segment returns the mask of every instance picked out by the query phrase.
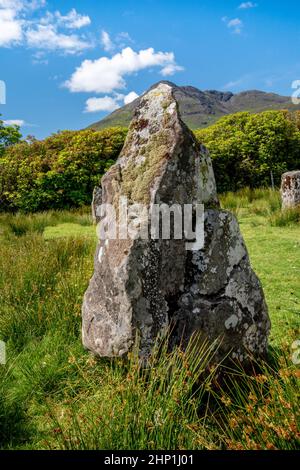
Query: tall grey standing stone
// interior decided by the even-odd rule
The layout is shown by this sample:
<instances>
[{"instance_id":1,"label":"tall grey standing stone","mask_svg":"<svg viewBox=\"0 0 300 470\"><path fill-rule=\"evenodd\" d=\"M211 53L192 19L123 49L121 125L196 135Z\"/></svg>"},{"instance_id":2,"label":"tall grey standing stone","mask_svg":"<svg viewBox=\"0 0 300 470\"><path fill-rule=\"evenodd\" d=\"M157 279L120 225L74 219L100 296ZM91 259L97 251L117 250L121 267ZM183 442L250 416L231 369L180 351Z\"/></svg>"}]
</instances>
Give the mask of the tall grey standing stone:
<instances>
[{"instance_id":1,"label":"tall grey standing stone","mask_svg":"<svg viewBox=\"0 0 300 470\"><path fill-rule=\"evenodd\" d=\"M213 170L207 150L198 144L193 135L180 119L176 102L169 85L161 84L143 96L130 127L124 147L117 162L102 178L102 204L110 203L117 208L122 197L126 196L130 204L143 203L151 212L155 204L205 204L205 240L204 247L195 251L186 250L186 240L150 240L139 238L149 221L149 214L139 220L136 238L101 240L96 250L94 273L84 298L82 334L84 346L96 355L112 357L125 355L131 348L137 336L140 340L140 355L144 357L150 354L155 339L173 325L171 342L175 345L182 341L184 346L195 331L200 331L210 342L219 339L218 359L228 354L240 361L245 361L252 355L257 356L266 354L270 323L263 292L259 281L251 268L246 248L235 217L231 214L220 209Z\"/></svg>"},{"instance_id":2,"label":"tall grey standing stone","mask_svg":"<svg viewBox=\"0 0 300 470\"><path fill-rule=\"evenodd\" d=\"M293 171L282 174L281 189L282 205L283 209L292 208L300 205L300 171Z\"/></svg>"}]
</instances>

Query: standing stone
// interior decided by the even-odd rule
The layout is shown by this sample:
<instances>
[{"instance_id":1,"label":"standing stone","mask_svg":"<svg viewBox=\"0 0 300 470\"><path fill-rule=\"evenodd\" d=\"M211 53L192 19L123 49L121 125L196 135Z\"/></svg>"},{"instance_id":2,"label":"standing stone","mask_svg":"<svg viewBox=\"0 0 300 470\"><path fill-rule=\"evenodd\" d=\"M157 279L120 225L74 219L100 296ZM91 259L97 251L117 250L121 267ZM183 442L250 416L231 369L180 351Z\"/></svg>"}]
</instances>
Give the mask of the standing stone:
<instances>
[{"instance_id":1,"label":"standing stone","mask_svg":"<svg viewBox=\"0 0 300 470\"><path fill-rule=\"evenodd\" d=\"M281 189L282 205L283 209L297 207L295 206L300 205L300 171L293 171L282 174Z\"/></svg>"},{"instance_id":2,"label":"standing stone","mask_svg":"<svg viewBox=\"0 0 300 470\"><path fill-rule=\"evenodd\" d=\"M129 204L143 204L149 211L135 220L134 214L128 217L135 225L137 232L134 239L120 239L100 240L96 251L94 273L84 298L82 334L84 346L96 355L112 357L127 354L138 336L140 343L140 356L148 357L157 336L162 334L172 325L171 343L175 345L181 343L185 346L193 333L198 330L210 341L219 340L218 359L228 354L240 361L245 361L252 355L257 356L266 354L270 323L263 292L259 280L251 268L247 251L234 215L220 209L213 170L208 152L204 147L198 144L191 132L180 119L177 105L169 85L161 84L143 96L130 127L125 144L117 163L102 178L102 204L112 204L120 214L120 203L125 195ZM204 204L204 247L187 251L186 239L156 240L142 238L154 208L154 203L167 205ZM104 223L110 226L112 220L108 217ZM103 228L103 219L97 228Z\"/></svg>"}]
</instances>

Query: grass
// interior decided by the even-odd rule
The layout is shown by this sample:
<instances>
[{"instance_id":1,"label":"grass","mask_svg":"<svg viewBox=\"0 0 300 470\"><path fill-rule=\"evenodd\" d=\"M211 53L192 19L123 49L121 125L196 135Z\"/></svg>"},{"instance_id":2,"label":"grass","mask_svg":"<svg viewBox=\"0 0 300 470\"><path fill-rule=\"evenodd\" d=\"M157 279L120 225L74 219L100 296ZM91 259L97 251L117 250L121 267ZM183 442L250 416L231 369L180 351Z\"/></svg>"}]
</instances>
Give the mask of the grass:
<instances>
[{"instance_id":1,"label":"grass","mask_svg":"<svg viewBox=\"0 0 300 470\"><path fill-rule=\"evenodd\" d=\"M49 230L51 226L56 226L60 225L71 224L82 227L90 228L92 224L92 219L86 208L79 209L81 210L65 211L50 211L34 214L27 215L25 216L20 213L13 216L9 213L0 215L0 236L6 236L9 238L13 235L17 236L22 236L28 233L33 234L31 233L44 234L45 229ZM74 232L74 227L71 226L62 236L71 236Z\"/></svg>"},{"instance_id":2,"label":"grass","mask_svg":"<svg viewBox=\"0 0 300 470\"><path fill-rule=\"evenodd\" d=\"M87 237L96 238L96 232L93 226L84 226L77 223L63 223L55 226L50 226L45 228L44 232L43 232L45 240L68 237L71 233L73 237Z\"/></svg>"},{"instance_id":3,"label":"grass","mask_svg":"<svg viewBox=\"0 0 300 470\"><path fill-rule=\"evenodd\" d=\"M252 266L261 279L269 308L272 322L272 331L270 341L271 345L276 347L285 339L290 342L290 338L297 336L300 338L300 249L300 219L290 216L291 213L297 214L299 209L282 211L280 205L280 197L278 192L266 189L251 190L247 188L235 194L229 192L220 199L223 207L229 210L235 209L250 256Z\"/></svg>"},{"instance_id":4,"label":"grass","mask_svg":"<svg viewBox=\"0 0 300 470\"><path fill-rule=\"evenodd\" d=\"M192 343L187 353L178 350L168 354L165 343L158 344L148 367L142 369L134 352L125 360L96 360L81 347L80 333L82 297L93 269L93 258L95 246L94 229L87 211L54 212L32 215L0 215L0 339L6 341L8 362L0 368L0 448L5 449L261 449L299 449L299 366L292 364L292 342L300 339L300 259L300 228L297 217L281 214L278 192L266 190L244 191L222 196L222 205L236 213L249 250L252 263L263 284L272 322L270 362L251 375L241 370L228 370L223 381L218 380L218 367L203 373L213 352L206 344L196 355Z\"/></svg>"}]
</instances>

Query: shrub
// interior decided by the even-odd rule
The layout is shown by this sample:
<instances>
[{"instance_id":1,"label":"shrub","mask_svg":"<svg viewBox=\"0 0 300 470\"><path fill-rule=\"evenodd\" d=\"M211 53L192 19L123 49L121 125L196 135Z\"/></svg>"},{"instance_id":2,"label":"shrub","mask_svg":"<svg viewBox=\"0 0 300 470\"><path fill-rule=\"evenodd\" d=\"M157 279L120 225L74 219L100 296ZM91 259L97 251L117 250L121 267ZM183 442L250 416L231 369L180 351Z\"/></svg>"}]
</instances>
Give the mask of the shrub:
<instances>
[{"instance_id":1,"label":"shrub","mask_svg":"<svg viewBox=\"0 0 300 470\"><path fill-rule=\"evenodd\" d=\"M208 128L195 131L195 135L199 141L208 147L212 158L218 188L219 192L236 190L248 186L252 188L262 186L270 186L272 171L276 186L279 184L282 173L288 170L300 168L300 145L299 114L285 111L266 111L258 114L251 114L247 111L223 117L215 124Z\"/></svg>"},{"instance_id":2,"label":"shrub","mask_svg":"<svg viewBox=\"0 0 300 470\"><path fill-rule=\"evenodd\" d=\"M0 160L0 204L1 210L21 210L27 212L32 212L50 209L58 209L83 206L90 203L93 189L95 185L99 184L101 177L115 161L123 145L127 129L117 128L111 128L98 132L92 130L76 131L64 131L53 135L42 141L33 140L29 142L24 141L7 149Z\"/></svg>"},{"instance_id":3,"label":"shrub","mask_svg":"<svg viewBox=\"0 0 300 470\"><path fill-rule=\"evenodd\" d=\"M21 135L19 131L19 127L16 125L4 125L4 123L0 118L0 157L2 156L5 151L6 148L19 142L21 138Z\"/></svg>"}]
</instances>

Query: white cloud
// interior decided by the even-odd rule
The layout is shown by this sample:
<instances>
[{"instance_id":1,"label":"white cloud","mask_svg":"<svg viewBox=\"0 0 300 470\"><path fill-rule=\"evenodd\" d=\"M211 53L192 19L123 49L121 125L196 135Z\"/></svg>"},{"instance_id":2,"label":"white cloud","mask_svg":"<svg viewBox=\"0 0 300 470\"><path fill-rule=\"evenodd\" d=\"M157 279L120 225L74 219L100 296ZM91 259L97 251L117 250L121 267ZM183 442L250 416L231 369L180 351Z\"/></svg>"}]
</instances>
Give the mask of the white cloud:
<instances>
[{"instance_id":1,"label":"white cloud","mask_svg":"<svg viewBox=\"0 0 300 470\"><path fill-rule=\"evenodd\" d=\"M241 9L250 9L254 8L258 6L257 4L250 1L246 2L244 2L240 4L238 8Z\"/></svg>"},{"instance_id":2,"label":"white cloud","mask_svg":"<svg viewBox=\"0 0 300 470\"><path fill-rule=\"evenodd\" d=\"M40 9L45 7L47 3L47 1L45 0L18 0L20 1L18 2L23 4L23 10L32 10L32 11Z\"/></svg>"},{"instance_id":3,"label":"white cloud","mask_svg":"<svg viewBox=\"0 0 300 470\"><path fill-rule=\"evenodd\" d=\"M222 88L225 90L230 90L240 86L243 84L243 79L237 79L239 80L231 81L230 81L223 86Z\"/></svg>"},{"instance_id":4,"label":"white cloud","mask_svg":"<svg viewBox=\"0 0 300 470\"><path fill-rule=\"evenodd\" d=\"M92 47L92 44L86 40L85 36L79 36L74 33L60 31L60 28L63 28L73 30L79 29L90 24L91 20L88 16L79 14L74 8L66 15L62 15L59 11L52 13L48 11L44 17L39 20L39 23L35 24L27 29L26 33L26 39L29 46L34 48L53 51L58 50L62 51L67 54L75 54Z\"/></svg>"},{"instance_id":5,"label":"white cloud","mask_svg":"<svg viewBox=\"0 0 300 470\"><path fill-rule=\"evenodd\" d=\"M116 36L115 40L119 48L121 49L125 47L129 44L133 44L134 42L132 38L130 36L128 32L121 32Z\"/></svg>"},{"instance_id":6,"label":"white cloud","mask_svg":"<svg viewBox=\"0 0 300 470\"><path fill-rule=\"evenodd\" d=\"M228 28L231 29L234 34L241 34L244 25L242 20L238 18L230 19L226 17L224 17L223 16L222 21L226 23Z\"/></svg>"},{"instance_id":7,"label":"white cloud","mask_svg":"<svg viewBox=\"0 0 300 470\"><path fill-rule=\"evenodd\" d=\"M121 41L126 40L129 42L133 42L133 41L128 32L122 32L118 33L118 34L116 38L117 41Z\"/></svg>"},{"instance_id":8,"label":"white cloud","mask_svg":"<svg viewBox=\"0 0 300 470\"><path fill-rule=\"evenodd\" d=\"M255 75L248 73L236 78L236 79L230 81L223 86L222 85L222 89L231 91L235 92L239 90L254 89L257 85L259 79L260 82L260 78L256 73Z\"/></svg>"},{"instance_id":9,"label":"white cloud","mask_svg":"<svg viewBox=\"0 0 300 470\"><path fill-rule=\"evenodd\" d=\"M133 91L129 93L125 96L124 97L124 105L129 104L139 97L139 95L135 92Z\"/></svg>"},{"instance_id":10,"label":"white cloud","mask_svg":"<svg viewBox=\"0 0 300 470\"><path fill-rule=\"evenodd\" d=\"M17 13L15 10L8 8L0 9L0 46L10 46L13 44L21 41L23 35L22 30L22 21L17 18Z\"/></svg>"},{"instance_id":11,"label":"white cloud","mask_svg":"<svg viewBox=\"0 0 300 470\"><path fill-rule=\"evenodd\" d=\"M22 10L24 7L24 1L16 0L17 1L9 0L0 0L0 8L7 9L11 9L17 11Z\"/></svg>"},{"instance_id":12,"label":"white cloud","mask_svg":"<svg viewBox=\"0 0 300 470\"><path fill-rule=\"evenodd\" d=\"M81 38L75 34L69 34L59 33L56 29L54 25L41 25L41 24L33 29L26 30L26 39L29 46L34 48L54 51L55 50L60 50L67 54L75 54L80 52L91 47L91 44L85 40Z\"/></svg>"},{"instance_id":13,"label":"white cloud","mask_svg":"<svg viewBox=\"0 0 300 470\"><path fill-rule=\"evenodd\" d=\"M71 32L70 30L76 30L91 23L89 16L79 14L74 8L64 16L58 10L54 13L48 12L41 18L34 17L34 10L45 7L46 3L45 0L34 0L30 1L22 0L0 0L0 46L8 47L17 44L45 50L58 50L68 54L74 54L82 51L93 45L83 36L80 36Z\"/></svg>"},{"instance_id":14,"label":"white cloud","mask_svg":"<svg viewBox=\"0 0 300 470\"><path fill-rule=\"evenodd\" d=\"M107 52L112 52L116 49L120 50L124 48L129 44L135 43L134 42L128 32L121 32L119 33L112 39L108 32L104 30L102 30L101 35L101 43L103 47L103 49Z\"/></svg>"},{"instance_id":15,"label":"white cloud","mask_svg":"<svg viewBox=\"0 0 300 470\"><path fill-rule=\"evenodd\" d=\"M136 52L129 47L116 54L112 58L102 57L96 60L85 60L75 71L69 80L64 85L72 92L86 92L109 93L115 90L125 88L126 84L124 77L144 69L155 67L162 67L162 72L167 66L171 65L177 67L173 52L155 52L153 48L146 49Z\"/></svg>"},{"instance_id":16,"label":"white cloud","mask_svg":"<svg viewBox=\"0 0 300 470\"><path fill-rule=\"evenodd\" d=\"M73 29L79 29L85 26L91 25L91 21L89 17L90 16L78 14L76 10L76 9L73 8L67 15L63 16L59 11L55 12L55 16L60 24L64 25L66 28Z\"/></svg>"},{"instance_id":17,"label":"white cloud","mask_svg":"<svg viewBox=\"0 0 300 470\"><path fill-rule=\"evenodd\" d=\"M184 67L176 65L175 63L172 63L167 65L161 70L161 74L164 76L170 76L174 75L177 71L183 71L184 69Z\"/></svg>"},{"instance_id":18,"label":"white cloud","mask_svg":"<svg viewBox=\"0 0 300 470\"><path fill-rule=\"evenodd\" d=\"M90 112L109 111L111 112L119 108L120 104L119 105L118 100L119 99L108 96L103 96L105 97L98 98L94 97L90 98L86 101L86 105L85 112Z\"/></svg>"},{"instance_id":19,"label":"white cloud","mask_svg":"<svg viewBox=\"0 0 300 470\"><path fill-rule=\"evenodd\" d=\"M140 96L136 92L132 91L126 95L118 93L116 93L112 96L107 95L99 98L95 97L90 98L86 101L86 105L85 112L91 113L92 112L108 111L111 112L119 108L124 104L129 104Z\"/></svg>"},{"instance_id":20,"label":"white cloud","mask_svg":"<svg viewBox=\"0 0 300 470\"><path fill-rule=\"evenodd\" d=\"M36 10L45 6L46 4L46 0L0 0L0 8L14 10L15 12L32 10Z\"/></svg>"},{"instance_id":21,"label":"white cloud","mask_svg":"<svg viewBox=\"0 0 300 470\"><path fill-rule=\"evenodd\" d=\"M21 127L25 125L25 121L20 119L14 119L10 120L5 120L3 121L4 125L10 126L15 125Z\"/></svg>"},{"instance_id":22,"label":"white cloud","mask_svg":"<svg viewBox=\"0 0 300 470\"><path fill-rule=\"evenodd\" d=\"M42 8L46 6L47 2L46 0L18 0L20 1L18 2L23 4L23 9L26 10L36 10Z\"/></svg>"},{"instance_id":23,"label":"white cloud","mask_svg":"<svg viewBox=\"0 0 300 470\"><path fill-rule=\"evenodd\" d=\"M91 24L91 19L86 15L82 15L78 13L74 7L70 12L65 15L61 15L60 11L56 11L53 13L47 11L44 17L40 19L40 24L51 24L57 27L63 27L69 29L79 29L83 27Z\"/></svg>"},{"instance_id":24,"label":"white cloud","mask_svg":"<svg viewBox=\"0 0 300 470\"><path fill-rule=\"evenodd\" d=\"M48 65L49 62L47 58L46 57L46 52L42 50L40 51L36 51L33 55L32 63L35 64L41 64Z\"/></svg>"},{"instance_id":25,"label":"white cloud","mask_svg":"<svg viewBox=\"0 0 300 470\"><path fill-rule=\"evenodd\" d=\"M237 18L230 20L228 23L228 27L233 29L233 32L237 34L240 34L243 27L243 22L238 18Z\"/></svg>"},{"instance_id":26,"label":"white cloud","mask_svg":"<svg viewBox=\"0 0 300 470\"><path fill-rule=\"evenodd\" d=\"M33 8L32 2L21 0L0 0L0 46L8 47L21 42L23 35L23 29L24 21L21 16L22 11ZM38 8L37 3L34 8Z\"/></svg>"},{"instance_id":27,"label":"white cloud","mask_svg":"<svg viewBox=\"0 0 300 470\"><path fill-rule=\"evenodd\" d=\"M101 33L101 43L105 51L109 52L113 50L115 46L114 45L111 39L109 34L104 30Z\"/></svg>"}]
</instances>

